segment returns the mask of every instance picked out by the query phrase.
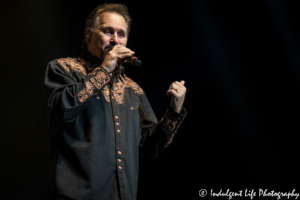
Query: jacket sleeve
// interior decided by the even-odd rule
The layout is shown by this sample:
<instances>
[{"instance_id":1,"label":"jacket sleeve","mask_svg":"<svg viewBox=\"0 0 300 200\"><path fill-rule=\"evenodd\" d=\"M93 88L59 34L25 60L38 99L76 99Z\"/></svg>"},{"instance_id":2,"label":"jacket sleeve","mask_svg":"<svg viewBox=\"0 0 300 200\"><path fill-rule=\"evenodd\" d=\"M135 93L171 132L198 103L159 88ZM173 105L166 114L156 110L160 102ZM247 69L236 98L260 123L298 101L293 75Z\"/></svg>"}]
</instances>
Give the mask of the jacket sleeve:
<instances>
[{"instance_id":1,"label":"jacket sleeve","mask_svg":"<svg viewBox=\"0 0 300 200\"><path fill-rule=\"evenodd\" d=\"M44 83L46 87L47 100L50 111L58 121L63 122L69 122L74 120L76 116L80 114L84 109L88 103L92 98L97 96L100 91L106 84L110 82L111 78L104 68L100 67L95 68L94 70L87 75L84 71L79 69L73 68L71 64L62 63L57 60L49 62L46 70L45 79Z\"/></svg>"},{"instance_id":2,"label":"jacket sleeve","mask_svg":"<svg viewBox=\"0 0 300 200\"><path fill-rule=\"evenodd\" d=\"M142 113L141 122L142 130L142 134L140 144L140 154L144 157L149 159L158 157L163 151L172 141L177 131L185 117L187 113L183 106L180 113L178 113L170 107L167 110L163 118L158 122L153 111L144 93L143 95L142 102L142 109L140 112Z\"/></svg>"}]
</instances>

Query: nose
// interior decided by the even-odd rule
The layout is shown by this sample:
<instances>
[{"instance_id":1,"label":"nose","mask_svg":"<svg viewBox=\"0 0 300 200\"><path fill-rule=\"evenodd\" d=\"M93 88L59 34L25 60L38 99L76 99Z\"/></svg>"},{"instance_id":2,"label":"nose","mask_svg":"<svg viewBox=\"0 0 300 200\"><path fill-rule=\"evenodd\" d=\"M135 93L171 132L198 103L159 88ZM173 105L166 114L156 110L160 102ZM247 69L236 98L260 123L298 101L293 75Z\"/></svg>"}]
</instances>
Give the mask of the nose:
<instances>
[{"instance_id":1,"label":"nose","mask_svg":"<svg viewBox=\"0 0 300 200\"><path fill-rule=\"evenodd\" d=\"M112 34L112 36L110 42L114 44L119 44L119 41L117 33L116 33Z\"/></svg>"}]
</instances>

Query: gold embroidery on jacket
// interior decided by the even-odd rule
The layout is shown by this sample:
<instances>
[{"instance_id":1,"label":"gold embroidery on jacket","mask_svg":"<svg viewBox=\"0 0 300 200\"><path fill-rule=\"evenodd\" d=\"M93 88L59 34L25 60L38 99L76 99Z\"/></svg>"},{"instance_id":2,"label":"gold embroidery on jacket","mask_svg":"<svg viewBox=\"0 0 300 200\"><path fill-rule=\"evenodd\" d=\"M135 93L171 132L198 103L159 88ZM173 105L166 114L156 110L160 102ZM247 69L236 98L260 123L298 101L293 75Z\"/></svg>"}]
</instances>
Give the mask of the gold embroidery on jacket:
<instances>
[{"instance_id":1,"label":"gold embroidery on jacket","mask_svg":"<svg viewBox=\"0 0 300 200\"><path fill-rule=\"evenodd\" d=\"M102 88L104 86L108 86L106 85L109 81L110 83L110 79L106 74L105 70L102 68L96 68L95 70L90 73L85 82L78 90L77 97L79 102L82 103L88 99L98 94Z\"/></svg>"},{"instance_id":2,"label":"gold embroidery on jacket","mask_svg":"<svg viewBox=\"0 0 300 200\"><path fill-rule=\"evenodd\" d=\"M164 116L161 120L161 123L164 128L169 132L172 133L169 139L169 140L164 147L166 148L173 140L174 137L183 120L184 120L184 117L176 116L174 116L170 110L171 109L168 109Z\"/></svg>"},{"instance_id":3,"label":"gold embroidery on jacket","mask_svg":"<svg viewBox=\"0 0 300 200\"><path fill-rule=\"evenodd\" d=\"M133 81L129 78L125 76L125 79L122 79L122 81L119 79L114 83L113 88L113 99L116 100L119 105L124 105L124 101L125 91L126 88L131 88L137 96L138 96L142 97L143 93L143 91L138 84ZM107 86L105 86L102 90L103 95L105 99L108 103L111 103L110 96L110 88Z\"/></svg>"},{"instance_id":4,"label":"gold embroidery on jacket","mask_svg":"<svg viewBox=\"0 0 300 200\"><path fill-rule=\"evenodd\" d=\"M172 132L173 132L174 128L175 129L177 122L178 124L179 119L177 119L173 116L169 110L165 113L165 114L161 121L162 125L166 128L167 131Z\"/></svg>"},{"instance_id":5,"label":"gold embroidery on jacket","mask_svg":"<svg viewBox=\"0 0 300 200\"><path fill-rule=\"evenodd\" d=\"M106 85L102 88L102 92L104 97L106 101L110 103L111 102L110 99L110 87L109 89L108 85Z\"/></svg>"},{"instance_id":6,"label":"gold embroidery on jacket","mask_svg":"<svg viewBox=\"0 0 300 200\"><path fill-rule=\"evenodd\" d=\"M86 100L90 97L94 95L96 89L101 89L102 87L102 92L105 99L108 103L111 103L110 94L110 86L105 85L109 80L106 73L102 69L100 72L96 73L94 77L90 78L90 80L85 83L85 87L83 87L78 91L77 95L80 103ZM124 105L125 93L125 88L131 88L134 92L134 93L142 98L143 92L139 85L126 76L124 79L121 75L118 80L114 83L113 92L113 99L116 100L119 105ZM72 77L72 73L76 73L81 74L85 76L92 75L94 74L89 74L90 72L87 67L83 59L79 58L71 58L63 58L56 60L65 70L69 72Z\"/></svg>"},{"instance_id":7,"label":"gold embroidery on jacket","mask_svg":"<svg viewBox=\"0 0 300 200\"><path fill-rule=\"evenodd\" d=\"M62 58L57 60L57 62L67 70L70 73L71 77L73 72L87 76L89 72L88 71L85 62L80 58L71 58L67 57L69 58Z\"/></svg>"},{"instance_id":8,"label":"gold embroidery on jacket","mask_svg":"<svg viewBox=\"0 0 300 200\"><path fill-rule=\"evenodd\" d=\"M134 109L134 107L131 107L131 110L137 110L138 108L138 102L137 105Z\"/></svg>"}]
</instances>

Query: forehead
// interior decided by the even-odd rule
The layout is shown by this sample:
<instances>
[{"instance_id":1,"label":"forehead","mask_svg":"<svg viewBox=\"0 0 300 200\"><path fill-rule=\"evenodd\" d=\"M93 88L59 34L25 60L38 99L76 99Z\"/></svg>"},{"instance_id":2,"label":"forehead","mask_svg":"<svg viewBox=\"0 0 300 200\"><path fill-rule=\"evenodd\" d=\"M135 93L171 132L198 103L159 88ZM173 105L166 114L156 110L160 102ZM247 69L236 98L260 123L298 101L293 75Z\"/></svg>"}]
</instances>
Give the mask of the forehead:
<instances>
[{"instance_id":1,"label":"forehead","mask_svg":"<svg viewBox=\"0 0 300 200\"><path fill-rule=\"evenodd\" d=\"M97 27L102 26L109 26L118 29L123 29L125 32L126 28L126 23L124 17L119 14L115 12L105 12L100 15L96 25Z\"/></svg>"}]
</instances>

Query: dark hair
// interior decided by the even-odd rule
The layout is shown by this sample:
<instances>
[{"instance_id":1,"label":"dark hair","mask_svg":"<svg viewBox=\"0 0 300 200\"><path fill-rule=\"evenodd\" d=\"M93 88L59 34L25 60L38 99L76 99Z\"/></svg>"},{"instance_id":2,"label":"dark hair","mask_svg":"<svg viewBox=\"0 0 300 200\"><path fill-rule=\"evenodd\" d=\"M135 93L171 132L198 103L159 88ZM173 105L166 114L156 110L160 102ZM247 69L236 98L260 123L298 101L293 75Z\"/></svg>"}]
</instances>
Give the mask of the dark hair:
<instances>
[{"instance_id":1,"label":"dark hair","mask_svg":"<svg viewBox=\"0 0 300 200\"><path fill-rule=\"evenodd\" d=\"M105 12L115 12L119 14L125 19L126 25L126 33L127 37L128 37L130 30L131 22L131 18L129 15L128 10L126 5L122 4L120 4L106 3L96 7L88 16L85 22L85 31L87 28L94 29L95 24L99 19L101 14ZM87 44L85 39L85 37L82 45L83 49L87 49Z\"/></svg>"}]
</instances>

